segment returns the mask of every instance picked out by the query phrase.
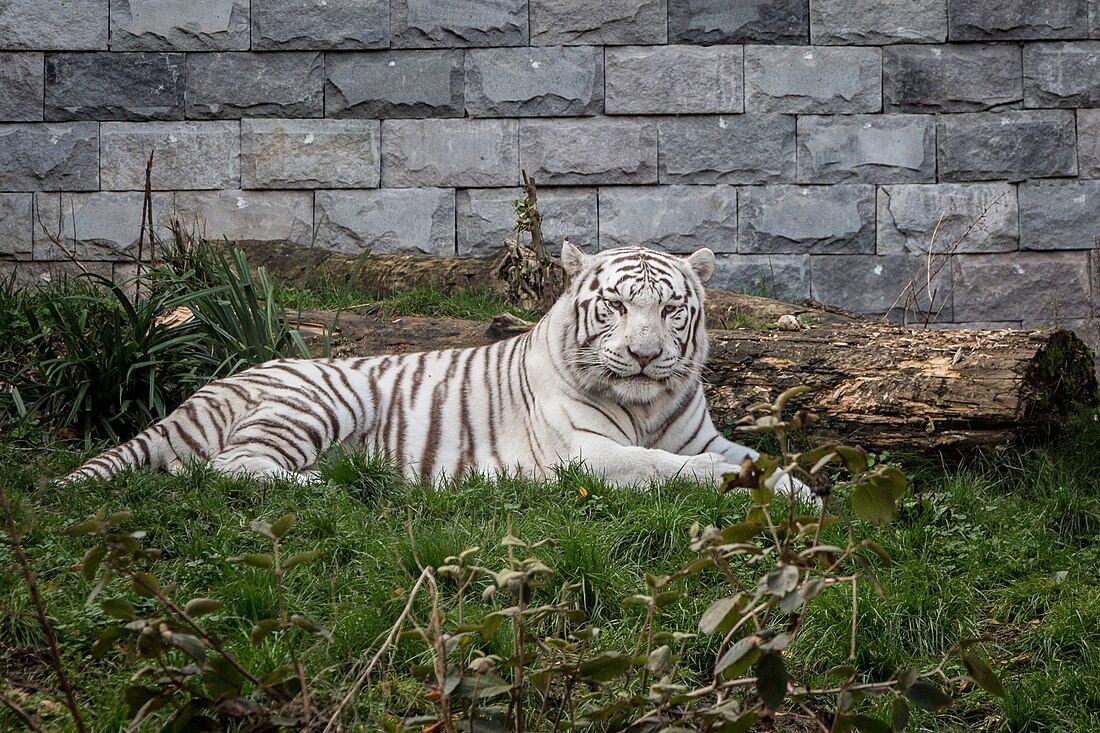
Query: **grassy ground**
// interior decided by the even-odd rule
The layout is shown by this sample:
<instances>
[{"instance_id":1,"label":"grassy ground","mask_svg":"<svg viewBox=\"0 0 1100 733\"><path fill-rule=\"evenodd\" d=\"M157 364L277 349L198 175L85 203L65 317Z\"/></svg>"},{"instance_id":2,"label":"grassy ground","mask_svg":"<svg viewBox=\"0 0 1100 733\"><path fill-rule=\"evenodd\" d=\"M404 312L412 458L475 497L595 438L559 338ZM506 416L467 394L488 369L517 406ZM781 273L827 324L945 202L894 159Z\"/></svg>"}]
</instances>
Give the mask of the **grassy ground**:
<instances>
[{"instance_id":1,"label":"grassy ground","mask_svg":"<svg viewBox=\"0 0 1100 733\"><path fill-rule=\"evenodd\" d=\"M137 472L104 484L60 490L42 482L69 470L87 455L30 434L8 435L0 443L0 472L24 528L24 541L93 729L113 732L126 721L121 694L133 670L113 654L93 663L87 653L97 631L110 623L103 610L83 603L90 586L76 568L88 542L60 535L60 529L94 513L100 505L134 510L133 527L149 530L149 543L166 551L158 575L177 584L176 597L214 596L227 603L211 620L214 630L239 640L231 648L246 662L264 670L284 661L282 648L271 641L253 649L244 638L255 620L274 614L276 594L264 574L229 559L264 547L247 523L297 511L298 527L288 540L287 552L317 546L324 552L321 563L288 578L288 605L331 627L334 639L309 653L309 669L324 672L324 686L338 689L350 666L397 617L421 563L434 565L469 546L481 546L480 561L494 567L502 555L497 546L509 517L519 537L559 541L541 555L555 573L552 585L567 581L584 583L583 606L604 631L604 644L630 648L644 613L620 607L623 598L644 588L643 573L671 572L692 559L687 535L690 524L738 522L747 500L683 482L654 487L646 493L607 489L574 470L549 483L471 480L448 492L402 483L380 463L334 460L326 471L327 483L310 486L230 480L199 470L178 477ZM932 666L959 637L984 636L991 640L985 649L1009 691L1003 702L975 689L966 692L941 716L915 715L909 730L1096 731L1100 727L1100 426L1092 413L1075 420L1071 434L1053 443L978 459L965 466L908 462L914 493L895 525L866 531L889 549L895 564L876 567L889 601L864 587L859 596L858 668L873 675L889 675L902 665ZM27 593L7 549L0 550L0 652L8 693L14 680L31 690L30 705L55 696ZM819 598L788 664L810 680L847 659L851 595L837 590ZM690 630L718 592L717 578L707 574L691 578L685 599L668 609L660 626ZM417 685L394 682L387 687L387 704L397 715L419 706ZM415 646L392 661L395 675L416 659ZM688 654L705 668L706 646L700 641ZM10 729L16 721L0 711L0 729Z\"/></svg>"}]
</instances>

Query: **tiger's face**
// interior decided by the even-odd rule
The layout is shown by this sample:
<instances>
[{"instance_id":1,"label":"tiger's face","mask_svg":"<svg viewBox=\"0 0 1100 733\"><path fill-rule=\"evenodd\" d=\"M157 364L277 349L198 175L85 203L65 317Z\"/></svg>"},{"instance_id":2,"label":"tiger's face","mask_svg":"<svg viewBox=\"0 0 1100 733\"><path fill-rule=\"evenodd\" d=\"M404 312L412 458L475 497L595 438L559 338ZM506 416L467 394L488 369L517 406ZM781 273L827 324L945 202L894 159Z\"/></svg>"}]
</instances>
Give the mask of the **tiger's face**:
<instances>
[{"instance_id":1,"label":"tiger's face","mask_svg":"<svg viewBox=\"0 0 1100 733\"><path fill-rule=\"evenodd\" d=\"M570 348L581 384L590 391L609 393L616 401L626 404L641 404L655 399L664 393L678 391L698 379L708 348L703 315L703 283L712 276L715 264L712 250L701 249L685 259L635 245L588 256L572 245L563 246L562 265L570 277L575 341Z\"/></svg>"}]
</instances>

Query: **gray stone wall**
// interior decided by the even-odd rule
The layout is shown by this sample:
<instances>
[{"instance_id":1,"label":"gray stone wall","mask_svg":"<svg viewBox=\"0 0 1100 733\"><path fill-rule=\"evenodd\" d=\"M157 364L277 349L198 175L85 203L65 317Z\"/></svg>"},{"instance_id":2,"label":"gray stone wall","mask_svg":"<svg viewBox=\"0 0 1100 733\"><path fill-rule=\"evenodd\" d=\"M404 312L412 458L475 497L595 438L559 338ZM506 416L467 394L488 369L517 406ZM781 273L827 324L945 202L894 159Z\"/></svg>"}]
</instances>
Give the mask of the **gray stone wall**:
<instances>
[{"instance_id":1,"label":"gray stone wall","mask_svg":"<svg viewBox=\"0 0 1100 733\"><path fill-rule=\"evenodd\" d=\"M934 297L942 324L1028 326L1059 323L1087 332L1093 319L1100 217L1100 0L306 0L0 0L0 267L32 278L70 267L73 254L97 272L126 271L120 264L138 237L146 156L155 151L153 207L159 223L175 216L215 237L287 240L337 249L486 255L508 235L522 168L539 183L547 234L556 247L563 235L592 250L638 241L679 253L706 245L719 252L718 285L883 314L913 282L917 302Z\"/></svg>"}]
</instances>

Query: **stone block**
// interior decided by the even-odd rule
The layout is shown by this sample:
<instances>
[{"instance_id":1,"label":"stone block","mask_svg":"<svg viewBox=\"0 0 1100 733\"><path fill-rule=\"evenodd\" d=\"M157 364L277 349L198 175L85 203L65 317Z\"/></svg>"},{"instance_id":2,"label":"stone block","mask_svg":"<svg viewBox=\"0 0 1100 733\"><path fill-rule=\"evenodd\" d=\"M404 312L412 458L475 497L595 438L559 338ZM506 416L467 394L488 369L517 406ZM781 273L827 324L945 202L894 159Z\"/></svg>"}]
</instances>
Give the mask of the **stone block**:
<instances>
[{"instance_id":1,"label":"stone block","mask_svg":"<svg viewBox=\"0 0 1100 733\"><path fill-rule=\"evenodd\" d=\"M163 0L111 0L110 16L111 26L110 46L113 51L244 51L249 49L250 41L249 15L250 9L249 0L190 0L186 2L175 2ZM258 11L272 4L269 0L258 4Z\"/></svg>"},{"instance_id":2,"label":"stone block","mask_svg":"<svg viewBox=\"0 0 1100 733\"><path fill-rule=\"evenodd\" d=\"M738 253L839 254L872 254L875 248L875 189L873 185L844 185L804 187L784 185L743 188L740 197Z\"/></svg>"},{"instance_id":3,"label":"stone block","mask_svg":"<svg viewBox=\"0 0 1100 733\"><path fill-rule=\"evenodd\" d=\"M948 0L949 38L953 41L1023 40L1042 39L1075 39L1087 37L1088 14L1087 3L1091 0L1062 0L1048 1L1026 0L1001 0L997 2L976 2L972 0Z\"/></svg>"},{"instance_id":4,"label":"stone block","mask_svg":"<svg viewBox=\"0 0 1100 733\"><path fill-rule=\"evenodd\" d=\"M891 321L922 325L927 320L934 322L949 322L953 319L952 296L952 272L950 267L943 267L932 277L931 290L935 295L935 301L929 302L927 259L922 256L902 254L879 256L873 255L811 256L811 297L818 302L869 315L879 316L888 315Z\"/></svg>"},{"instance_id":5,"label":"stone block","mask_svg":"<svg viewBox=\"0 0 1100 733\"><path fill-rule=\"evenodd\" d=\"M716 272L706 287L755 295L793 302L810 298L810 257L806 255L775 255L721 254L716 257ZM737 327L734 322L728 322L708 320L707 326L713 329Z\"/></svg>"},{"instance_id":6,"label":"stone block","mask_svg":"<svg viewBox=\"0 0 1100 733\"><path fill-rule=\"evenodd\" d=\"M236 241L245 240L291 242L307 245L312 242L314 222L313 193L309 191L261 191L220 190L214 191L176 192L174 217L188 230L199 233L210 239Z\"/></svg>"},{"instance_id":7,"label":"stone block","mask_svg":"<svg viewBox=\"0 0 1100 733\"><path fill-rule=\"evenodd\" d=\"M1100 39L1100 4L1095 0L1089 2L1088 18L1089 30L1089 38L1096 39Z\"/></svg>"},{"instance_id":8,"label":"stone block","mask_svg":"<svg viewBox=\"0 0 1100 733\"><path fill-rule=\"evenodd\" d=\"M462 256L492 256L498 253L505 239L516 238L514 201L524 195L520 188L492 189L467 189L456 192L457 255ZM542 230L547 249L554 254L560 253L562 237L589 251L596 251L598 245L597 192L594 188L547 188L538 189L539 210L543 213Z\"/></svg>"},{"instance_id":9,"label":"stone block","mask_svg":"<svg viewBox=\"0 0 1100 733\"><path fill-rule=\"evenodd\" d=\"M725 116L687 116L662 118L658 120L659 179L661 183L727 183L750 184L794 181L796 170L796 125L794 115L745 114Z\"/></svg>"},{"instance_id":10,"label":"stone block","mask_svg":"<svg viewBox=\"0 0 1100 733\"><path fill-rule=\"evenodd\" d=\"M345 191L317 191L316 196L317 245L326 249L357 254L367 250L375 252L415 252L440 255L453 255L455 251L455 196L452 188L417 188L413 189L384 189Z\"/></svg>"},{"instance_id":11,"label":"stone block","mask_svg":"<svg viewBox=\"0 0 1100 733\"><path fill-rule=\"evenodd\" d=\"M1005 183L975 183L971 184L905 185L884 185L878 189L877 254L922 254L931 250L934 254L954 252L971 253L1016 251L1020 246L1019 211L1016 186Z\"/></svg>"},{"instance_id":12,"label":"stone block","mask_svg":"<svg viewBox=\"0 0 1100 733\"><path fill-rule=\"evenodd\" d=\"M0 277L4 278L13 277L15 286L21 289L32 289L49 286L51 282L76 278L88 273L111 279L114 273L114 265L109 262L98 262L78 263L70 261L41 262L37 261L0 261Z\"/></svg>"},{"instance_id":13,"label":"stone block","mask_svg":"<svg viewBox=\"0 0 1100 733\"><path fill-rule=\"evenodd\" d=\"M95 53L52 53L45 56L45 119L57 121L80 120L182 120L184 115L184 96L185 80L184 55L173 53L129 53L99 52Z\"/></svg>"},{"instance_id":14,"label":"stone block","mask_svg":"<svg viewBox=\"0 0 1100 733\"><path fill-rule=\"evenodd\" d=\"M52 190L85 191L99 189L99 157L100 153L99 124L94 122L76 122L72 123L0 123L0 191L14 192L19 191Z\"/></svg>"},{"instance_id":15,"label":"stone block","mask_svg":"<svg viewBox=\"0 0 1100 733\"><path fill-rule=\"evenodd\" d=\"M750 43L809 44L809 3L804 0L672 0L669 4L669 43Z\"/></svg>"},{"instance_id":16,"label":"stone block","mask_svg":"<svg viewBox=\"0 0 1100 733\"><path fill-rule=\"evenodd\" d=\"M240 123L233 121L189 122L154 122L148 123L104 122L101 127L102 154L101 158L102 190L121 190L140 191L144 189L146 162L151 151L155 151L151 177L152 189L160 190L237 189L240 182Z\"/></svg>"},{"instance_id":17,"label":"stone block","mask_svg":"<svg viewBox=\"0 0 1100 733\"><path fill-rule=\"evenodd\" d=\"M705 47L679 45L611 48L606 48L606 113L611 114L662 114L737 113L743 112L743 47L730 45Z\"/></svg>"},{"instance_id":18,"label":"stone block","mask_svg":"<svg viewBox=\"0 0 1100 733\"><path fill-rule=\"evenodd\" d=\"M518 124L516 120L484 119L427 119L423 120L386 120L381 123L382 146L381 180L385 187L472 187L517 185L519 178L517 148Z\"/></svg>"},{"instance_id":19,"label":"stone block","mask_svg":"<svg viewBox=\"0 0 1100 733\"><path fill-rule=\"evenodd\" d=\"M530 0L531 46L586 45L665 44L668 38L667 26L668 0L605 0L595 3L584 0Z\"/></svg>"},{"instance_id":20,"label":"stone block","mask_svg":"<svg viewBox=\"0 0 1100 733\"><path fill-rule=\"evenodd\" d=\"M0 4L0 50L106 50L108 46L109 25L109 0L42 0L37 2L25 0L6 0Z\"/></svg>"},{"instance_id":21,"label":"stone block","mask_svg":"<svg viewBox=\"0 0 1100 733\"><path fill-rule=\"evenodd\" d=\"M876 47L842 47L745 46L745 112L771 112L809 114L843 114L880 112L882 104L882 50Z\"/></svg>"},{"instance_id":22,"label":"stone block","mask_svg":"<svg viewBox=\"0 0 1100 733\"><path fill-rule=\"evenodd\" d=\"M1080 109L1076 111L1077 121L1078 154L1079 174L1081 178L1100 178L1100 109Z\"/></svg>"},{"instance_id":23,"label":"stone block","mask_svg":"<svg viewBox=\"0 0 1100 733\"><path fill-rule=\"evenodd\" d=\"M43 54L31 52L25 53L0 53L0 122L42 121L43 117L43 104L44 76Z\"/></svg>"},{"instance_id":24,"label":"stone block","mask_svg":"<svg viewBox=\"0 0 1100 733\"><path fill-rule=\"evenodd\" d=\"M992 180L1002 179L1016 181L1032 178L1074 176L1077 172L1075 117L1070 110L1032 110L948 115L938 117L937 130L939 180L945 181Z\"/></svg>"},{"instance_id":25,"label":"stone block","mask_svg":"<svg viewBox=\"0 0 1100 733\"><path fill-rule=\"evenodd\" d=\"M465 52L465 104L468 115L472 117L546 116L594 115L604 111L604 50L596 47L558 47L550 48L510 48L472 49Z\"/></svg>"},{"instance_id":26,"label":"stone block","mask_svg":"<svg viewBox=\"0 0 1100 733\"><path fill-rule=\"evenodd\" d=\"M73 257L82 261L115 261L136 255L143 217L144 194L140 192L95 192L71 194L36 193L36 218L39 224L34 231L34 260L65 260ZM155 193L152 197L154 227L163 235L171 223L172 193ZM150 252L148 244L143 255L148 256Z\"/></svg>"},{"instance_id":27,"label":"stone block","mask_svg":"<svg viewBox=\"0 0 1100 733\"><path fill-rule=\"evenodd\" d=\"M730 253L737 251L737 189L732 186L660 186L600 187L599 230L601 250L635 244L640 244L673 253L690 253L705 246L717 252Z\"/></svg>"},{"instance_id":28,"label":"stone block","mask_svg":"<svg viewBox=\"0 0 1100 733\"><path fill-rule=\"evenodd\" d=\"M1089 313L1089 281L1088 252L1023 252L1012 255L962 255L954 258L954 316L957 321L981 321L1022 320L1026 325L1058 319L1086 318Z\"/></svg>"},{"instance_id":29,"label":"stone block","mask_svg":"<svg viewBox=\"0 0 1100 733\"><path fill-rule=\"evenodd\" d=\"M243 117L321 117L323 113L324 54L316 52L281 52L277 53L225 53L187 54L186 112L188 119L237 119Z\"/></svg>"},{"instance_id":30,"label":"stone block","mask_svg":"<svg viewBox=\"0 0 1100 733\"><path fill-rule=\"evenodd\" d=\"M1068 107L1100 107L1100 41L1081 41L1026 44L1023 51L1023 77L1025 106L1031 108Z\"/></svg>"},{"instance_id":31,"label":"stone block","mask_svg":"<svg viewBox=\"0 0 1100 733\"><path fill-rule=\"evenodd\" d=\"M986 111L1001 108L1020 108L1023 99L1022 62L1019 46L998 44L945 44L941 45L900 45L883 48L883 96L884 110L890 112L952 113Z\"/></svg>"},{"instance_id":32,"label":"stone block","mask_svg":"<svg viewBox=\"0 0 1100 733\"><path fill-rule=\"evenodd\" d=\"M380 123L376 120L308 120L296 119L280 120L250 119L241 121L241 186L246 189L323 188L373 188L380 184Z\"/></svg>"},{"instance_id":33,"label":"stone block","mask_svg":"<svg viewBox=\"0 0 1100 733\"><path fill-rule=\"evenodd\" d=\"M657 183L657 133L655 121L649 119L596 117L582 120L526 120L521 122L519 149L520 167L541 185L627 184Z\"/></svg>"},{"instance_id":34,"label":"stone block","mask_svg":"<svg viewBox=\"0 0 1100 733\"><path fill-rule=\"evenodd\" d=\"M801 116L798 121L798 180L805 183L835 183L839 182L882 183L933 182L936 177L935 125L932 115L891 115Z\"/></svg>"},{"instance_id":35,"label":"stone block","mask_svg":"<svg viewBox=\"0 0 1100 733\"><path fill-rule=\"evenodd\" d=\"M920 43L941 43L947 38L947 0L813 0L810 4L810 30L812 43L816 45L834 44L839 45L883 44L913 42Z\"/></svg>"},{"instance_id":36,"label":"stone block","mask_svg":"<svg viewBox=\"0 0 1100 733\"><path fill-rule=\"evenodd\" d=\"M1020 243L1023 250L1092 250L1096 245L1096 237L1100 236L1100 180L1079 180L1075 181L1058 181L1026 182L1020 186Z\"/></svg>"},{"instance_id":37,"label":"stone block","mask_svg":"<svg viewBox=\"0 0 1100 733\"><path fill-rule=\"evenodd\" d=\"M388 48L390 40L390 9L388 0L266 0L252 4L252 49L259 50L349 50Z\"/></svg>"},{"instance_id":38,"label":"stone block","mask_svg":"<svg viewBox=\"0 0 1100 733\"><path fill-rule=\"evenodd\" d=\"M327 58L327 76L325 96L326 117L397 118L460 117L464 114L464 90L463 51L441 50L401 50L399 51L331 54Z\"/></svg>"},{"instance_id":39,"label":"stone block","mask_svg":"<svg viewBox=\"0 0 1100 733\"><path fill-rule=\"evenodd\" d=\"M33 193L0 193L0 260L31 260L34 227L33 204Z\"/></svg>"},{"instance_id":40,"label":"stone block","mask_svg":"<svg viewBox=\"0 0 1100 733\"><path fill-rule=\"evenodd\" d=\"M392 0L390 7L390 18L392 33L391 45L395 48L524 46L528 44L528 0L450 0L444 3L437 0Z\"/></svg>"}]
</instances>

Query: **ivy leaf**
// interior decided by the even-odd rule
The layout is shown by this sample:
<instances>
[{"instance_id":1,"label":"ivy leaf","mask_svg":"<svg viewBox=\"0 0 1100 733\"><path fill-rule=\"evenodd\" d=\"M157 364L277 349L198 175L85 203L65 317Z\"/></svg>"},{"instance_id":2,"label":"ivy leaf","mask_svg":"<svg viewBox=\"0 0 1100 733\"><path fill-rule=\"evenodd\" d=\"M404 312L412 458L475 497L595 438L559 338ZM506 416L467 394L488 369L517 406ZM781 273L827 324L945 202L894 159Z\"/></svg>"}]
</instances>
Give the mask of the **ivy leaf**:
<instances>
[{"instance_id":1,"label":"ivy leaf","mask_svg":"<svg viewBox=\"0 0 1100 733\"><path fill-rule=\"evenodd\" d=\"M1006 693L998 676L980 657L968 651L963 653L963 661L968 673L978 684L981 688L998 697L1005 697Z\"/></svg>"},{"instance_id":2,"label":"ivy leaf","mask_svg":"<svg viewBox=\"0 0 1100 733\"><path fill-rule=\"evenodd\" d=\"M767 708L773 712L779 709L787 693L787 687L788 677L782 656L778 652L770 651L761 656L756 668L757 676L757 692Z\"/></svg>"}]
</instances>

